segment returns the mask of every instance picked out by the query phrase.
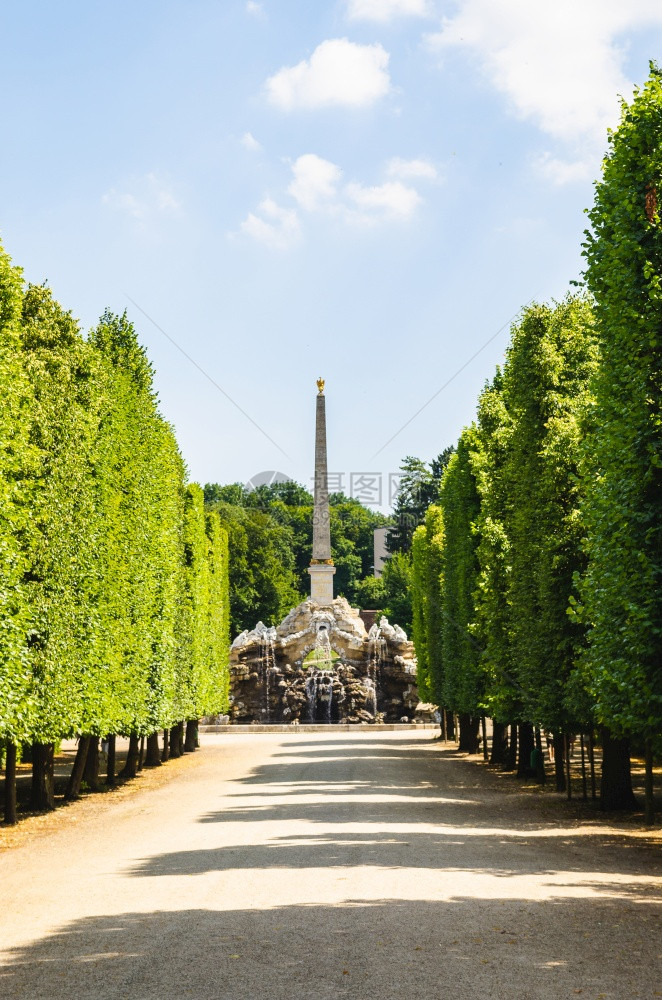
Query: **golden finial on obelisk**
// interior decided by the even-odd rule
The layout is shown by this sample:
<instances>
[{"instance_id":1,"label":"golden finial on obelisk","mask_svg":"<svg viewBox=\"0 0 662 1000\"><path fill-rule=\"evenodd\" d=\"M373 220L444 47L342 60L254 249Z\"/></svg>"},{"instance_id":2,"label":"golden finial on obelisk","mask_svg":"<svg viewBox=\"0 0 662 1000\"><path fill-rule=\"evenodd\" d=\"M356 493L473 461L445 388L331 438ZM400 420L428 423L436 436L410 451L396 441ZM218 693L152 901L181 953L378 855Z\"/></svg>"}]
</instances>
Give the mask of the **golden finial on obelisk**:
<instances>
[{"instance_id":1,"label":"golden finial on obelisk","mask_svg":"<svg viewBox=\"0 0 662 1000\"><path fill-rule=\"evenodd\" d=\"M319 395L322 395L324 391L325 381L322 377L318 377L316 385L317 383L318 391Z\"/></svg>"}]
</instances>

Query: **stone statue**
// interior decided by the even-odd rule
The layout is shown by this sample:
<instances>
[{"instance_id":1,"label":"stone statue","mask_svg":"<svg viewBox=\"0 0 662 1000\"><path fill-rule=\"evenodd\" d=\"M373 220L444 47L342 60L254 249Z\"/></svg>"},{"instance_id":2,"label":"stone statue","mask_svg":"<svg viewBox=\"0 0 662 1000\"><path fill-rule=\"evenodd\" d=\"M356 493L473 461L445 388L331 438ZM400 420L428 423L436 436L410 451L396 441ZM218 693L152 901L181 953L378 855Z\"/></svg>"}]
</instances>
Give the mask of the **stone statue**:
<instances>
[{"instance_id":1,"label":"stone statue","mask_svg":"<svg viewBox=\"0 0 662 1000\"><path fill-rule=\"evenodd\" d=\"M322 395L324 391L325 382L323 378L319 377L317 380L318 394Z\"/></svg>"}]
</instances>

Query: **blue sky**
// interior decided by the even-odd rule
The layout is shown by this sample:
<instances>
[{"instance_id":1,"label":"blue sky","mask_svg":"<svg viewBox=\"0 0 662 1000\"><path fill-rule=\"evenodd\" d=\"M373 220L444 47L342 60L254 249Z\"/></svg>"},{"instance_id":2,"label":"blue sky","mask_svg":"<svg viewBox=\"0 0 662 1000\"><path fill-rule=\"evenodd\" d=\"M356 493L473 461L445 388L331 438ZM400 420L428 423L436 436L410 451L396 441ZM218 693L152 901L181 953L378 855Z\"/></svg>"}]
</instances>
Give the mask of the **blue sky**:
<instances>
[{"instance_id":1,"label":"blue sky","mask_svg":"<svg viewBox=\"0 0 662 1000\"><path fill-rule=\"evenodd\" d=\"M361 472L381 475L383 505L388 503L388 479L407 453L429 459L453 441L474 413L477 394L504 354L510 321L527 301L562 297L581 272L581 238L609 128L618 121L618 98L646 79L649 59L662 59L662 3L653 0L392 0L169 2L27 2L5 3L0 11L3 77L0 234L7 250L31 282L48 280L58 299L89 329L106 306L118 312L127 308L155 365L162 410L174 426L193 479L204 481L245 481L261 470L278 469L305 483L311 483L315 377L326 377L330 467L348 493Z\"/></svg>"}]
</instances>

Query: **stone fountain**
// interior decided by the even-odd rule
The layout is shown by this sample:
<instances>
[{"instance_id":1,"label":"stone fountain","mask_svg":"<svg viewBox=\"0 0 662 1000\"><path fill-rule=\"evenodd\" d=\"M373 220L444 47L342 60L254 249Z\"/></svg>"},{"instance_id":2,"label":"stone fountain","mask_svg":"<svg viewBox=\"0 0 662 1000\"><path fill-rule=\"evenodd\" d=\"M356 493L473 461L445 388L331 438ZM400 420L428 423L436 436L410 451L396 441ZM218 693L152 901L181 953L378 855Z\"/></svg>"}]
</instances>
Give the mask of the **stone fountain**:
<instances>
[{"instance_id":1,"label":"stone fountain","mask_svg":"<svg viewBox=\"0 0 662 1000\"><path fill-rule=\"evenodd\" d=\"M357 723L413 721L418 701L415 652L404 631L383 617L367 631L358 609L353 609L343 597L333 597L333 576L335 572L331 556L329 511L328 502L324 382L319 379L316 405L315 470L315 495L310 598L292 610L276 628L259 622L253 630L241 633L232 644L230 658L231 691L229 716L236 723Z\"/></svg>"}]
</instances>

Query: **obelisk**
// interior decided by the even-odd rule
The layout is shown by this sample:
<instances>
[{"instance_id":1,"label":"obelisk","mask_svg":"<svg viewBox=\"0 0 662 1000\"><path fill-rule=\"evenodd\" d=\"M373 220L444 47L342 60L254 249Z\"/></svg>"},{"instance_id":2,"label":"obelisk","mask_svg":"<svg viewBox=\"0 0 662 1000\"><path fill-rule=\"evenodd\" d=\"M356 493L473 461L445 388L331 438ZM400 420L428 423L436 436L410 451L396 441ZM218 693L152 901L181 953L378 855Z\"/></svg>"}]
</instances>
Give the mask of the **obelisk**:
<instances>
[{"instance_id":1,"label":"obelisk","mask_svg":"<svg viewBox=\"0 0 662 1000\"><path fill-rule=\"evenodd\" d=\"M324 392L324 380L320 377L317 381L318 393L316 400L315 466L312 559L308 570L311 576L311 600L322 606L332 605L333 600L333 577L336 571L331 558L330 526L328 494L325 399Z\"/></svg>"}]
</instances>

